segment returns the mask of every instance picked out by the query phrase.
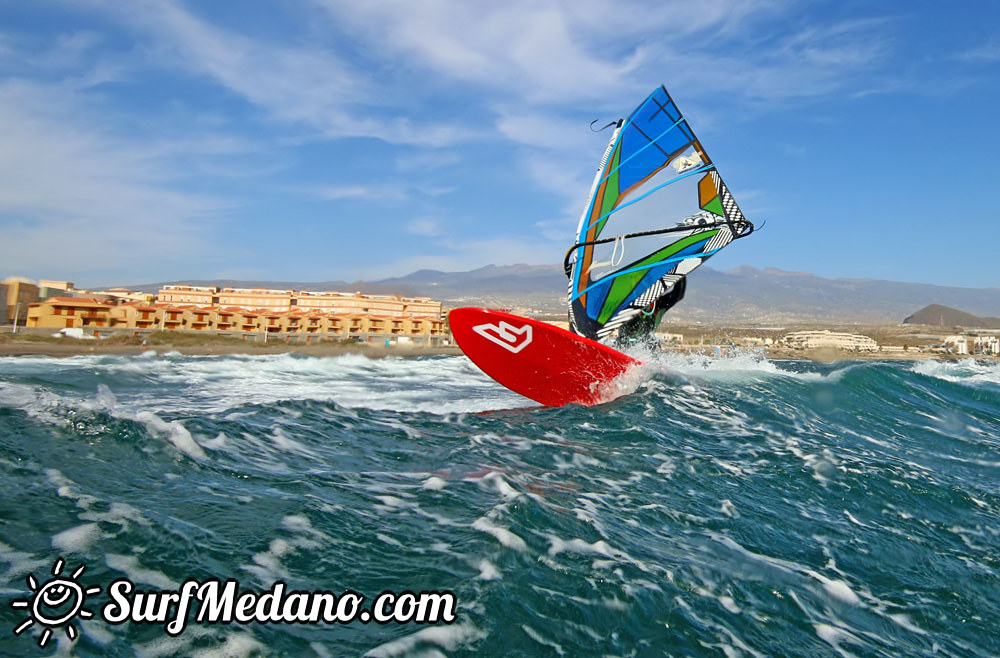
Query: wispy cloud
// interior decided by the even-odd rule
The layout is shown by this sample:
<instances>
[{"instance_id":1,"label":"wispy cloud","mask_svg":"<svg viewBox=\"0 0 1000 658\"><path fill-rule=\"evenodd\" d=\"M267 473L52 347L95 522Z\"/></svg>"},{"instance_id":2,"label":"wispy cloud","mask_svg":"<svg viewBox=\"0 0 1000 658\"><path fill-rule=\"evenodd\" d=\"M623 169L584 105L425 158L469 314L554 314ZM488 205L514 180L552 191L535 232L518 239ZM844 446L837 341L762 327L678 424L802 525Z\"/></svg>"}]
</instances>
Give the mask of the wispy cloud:
<instances>
[{"instance_id":1,"label":"wispy cloud","mask_svg":"<svg viewBox=\"0 0 1000 658\"><path fill-rule=\"evenodd\" d=\"M458 151L436 149L427 151L408 152L397 155L395 159L395 168L401 171L412 172L417 171L432 172L459 164L462 160L462 156Z\"/></svg>"},{"instance_id":2,"label":"wispy cloud","mask_svg":"<svg viewBox=\"0 0 1000 658\"><path fill-rule=\"evenodd\" d=\"M863 94L890 83L878 78L891 55L893 23L883 18L837 21L825 25L776 30L772 22L797 11L791 3L780 1L753 3L728 0L653 3L624 0L611 12L605 3L592 0L536 2L516 0L486 7L453 0L432 0L416 4L397 0L375 3L357 3L344 0L315 0L329 15L332 23L347 28L386 70L403 69L412 80L420 80L431 89L465 90L464 99L493 114L492 137L513 142L523 149L518 159L524 173L540 188L555 192L565 199L568 217L575 215L592 177L592 166L603 147L603 140L588 140L587 122L594 118L616 119L661 81L685 97L684 108L706 106L697 123L702 131L738 108L766 112L842 94Z\"/></svg>"},{"instance_id":3,"label":"wispy cloud","mask_svg":"<svg viewBox=\"0 0 1000 658\"><path fill-rule=\"evenodd\" d=\"M569 109L583 102L593 108L618 106L621 98L643 93L659 81L682 81L704 94L729 93L774 100L822 95L856 82L855 73L873 66L883 54L888 25L884 19L843 21L819 28L808 27L796 32L781 31L777 37L766 22L792 11L786 2L749 3L731 0L692 3L679 1L654 3L623 0L611 12L606 3L595 0L538 3L524 0L500 3L487 8L454 0L432 0L415 4L401 0L375 3L357 3L344 0L316 0L338 24L348 24L386 61L406 61L409 68L515 98L527 106L548 106Z\"/></svg>"},{"instance_id":4,"label":"wispy cloud","mask_svg":"<svg viewBox=\"0 0 1000 658\"><path fill-rule=\"evenodd\" d=\"M958 55L958 59L969 61L984 62L1000 62L1000 36L993 36L990 40L983 44L962 52Z\"/></svg>"},{"instance_id":5,"label":"wispy cloud","mask_svg":"<svg viewBox=\"0 0 1000 658\"><path fill-rule=\"evenodd\" d=\"M429 237L439 236L442 232L441 222L435 218L425 217L415 219L409 222L406 228L407 232L411 234Z\"/></svg>"},{"instance_id":6,"label":"wispy cloud","mask_svg":"<svg viewBox=\"0 0 1000 658\"><path fill-rule=\"evenodd\" d=\"M317 192L320 197L330 200L337 200L358 199L372 201L403 201L409 197L409 192L406 188L394 185L341 185L320 188Z\"/></svg>"},{"instance_id":7,"label":"wispy cloud","mask_svg":"<svg viewBox=\"0 0 1000 658\"><path fill-rule=\"evenodd\" d=\"M453 192L455 188L438 186L419 186L411 183L386 182L375 184L353 184L324 186L315 190L315 194L322 198L333 201L346 200L361 200L379 202L389 202L393 203L411 200L418 197L429 198L442 196Z\"/></svg>"},{"instance_id":8,"label":"wispy cloud","mask_svg":"<svg viewBox=\"0 0 1000 658\"><path fill-rule=\"evenodd\" d=\"M379 82L360 72L339 53L335 43L270 41L260 37L252 38L206 21L176 3L166 2L137 4L122 13L117 3L100 1L96 4L153 40L158 62L211 80L259 109L274 120L305 126L326 138L374 137L391 143L436 146L452 144L474 137L476 130L448 123L415 121L413 117L393 111L395 102L382 91Z\"/></svg>"},{"instance_id":9,"label":"wispy cloud","mask_svg":"<svg viewBox=\"0 0 1000 658\"><path fill-rule=\"evenodd\" d=\"M165 141L153 146L111 133L89 116L90 107L74 86L60 83L46 85L16 80L0 82L0 125L4 125L4 143L0 153L0 223L5 235L0 260L11 273L40 269L70 277L120 268L169 267L204 252L201 247L213 221L225 215L232 205L220 197L196 194L171 186L169 181L184 178L184 167L176 160L177 146ZM184 158L190 162L197 149L186 148Z\"/></svg>"}]
</instances>

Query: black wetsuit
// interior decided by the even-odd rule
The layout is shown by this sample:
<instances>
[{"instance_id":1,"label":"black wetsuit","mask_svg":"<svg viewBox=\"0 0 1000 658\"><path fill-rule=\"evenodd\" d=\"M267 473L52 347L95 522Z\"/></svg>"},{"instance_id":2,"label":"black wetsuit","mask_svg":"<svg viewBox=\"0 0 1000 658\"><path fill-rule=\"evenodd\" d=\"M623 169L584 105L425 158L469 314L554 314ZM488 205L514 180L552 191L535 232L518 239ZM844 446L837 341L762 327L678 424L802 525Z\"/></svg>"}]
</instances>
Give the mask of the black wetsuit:
<instances>
[{"instance_id":1,"label":"black wetsuit","mask_svg":"<svg viewBox=\"0 0 1000 658\"><path fill-rule=\"evenodd\" d=\"M628 321L619 328L615 344L621 348L640 343L645 343L652 347L659 347L653 335L664 313L683 298L686 286L686 278L681 278L671 289L661 296L640 312L638 316Z\"/></svg>"}]
</instances>

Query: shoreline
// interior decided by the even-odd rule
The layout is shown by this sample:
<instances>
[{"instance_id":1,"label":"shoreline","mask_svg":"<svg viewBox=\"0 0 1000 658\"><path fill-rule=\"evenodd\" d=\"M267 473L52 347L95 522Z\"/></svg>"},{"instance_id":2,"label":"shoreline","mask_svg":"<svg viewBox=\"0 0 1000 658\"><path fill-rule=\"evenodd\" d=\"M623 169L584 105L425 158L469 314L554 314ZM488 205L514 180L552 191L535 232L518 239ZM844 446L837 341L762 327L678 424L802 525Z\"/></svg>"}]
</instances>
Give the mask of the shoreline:
<instances>
[{"instance_id":1,"label":"shoreline","mask_svg":"<svg viewBox=\"0 0 1000 658\"><path fill-rule=\"evenodd\" d=\"M431 347L423 346L386 346L378 344L315 344L311 345L291 344L258 345L254 344L158 344L146 346L120 343L107 343L99 339L91 341L76 341L70 343L28 340L0 340L0 357L39 356L58 358L93 355L137 356L150 352L158 353L177 352L185 356L258 355L271 354L296 354L319 357L331 357L349 354L357 354L371 358L461 355L463 351L456 345ZM955 361L971 358L979 360L1000 361L1000 357L988 355L960 355L909 351L905 352L852 352L832 350L793 350L785 348L762 348L759 353L769 360L796 360L822 362L883 360L888 361L911 361L926 360ZM711 346L670 346L662 348L665 353L698 354L713 357ZM753 348L745 348L740 353L753 353ZM724 352L721 359L729 355Z\"/></svg>"},{"instance_id":2,"label":"shoreline","mask_svg":"<svg viewBox=\"0 0 1000 658\"><path fill-rule=\"evenodd\" d=\"M282 344L262 346L234 344L173 345L168 343L147 346L117 343L103 344L100 339L75 343L20 341L15 340L0 342L0 357L39 356L58 358L95 355L136 356L151 352L159 354L177 352L185 356L297 354L321 357L330 357L348 354L358 354L372 358L383 358L391 356L409 357L439 355L454 355L463 353L457 345L436 347L416 346L394 346L355 344L330 344L300 345Z\"/></svg>"}]
</instances>

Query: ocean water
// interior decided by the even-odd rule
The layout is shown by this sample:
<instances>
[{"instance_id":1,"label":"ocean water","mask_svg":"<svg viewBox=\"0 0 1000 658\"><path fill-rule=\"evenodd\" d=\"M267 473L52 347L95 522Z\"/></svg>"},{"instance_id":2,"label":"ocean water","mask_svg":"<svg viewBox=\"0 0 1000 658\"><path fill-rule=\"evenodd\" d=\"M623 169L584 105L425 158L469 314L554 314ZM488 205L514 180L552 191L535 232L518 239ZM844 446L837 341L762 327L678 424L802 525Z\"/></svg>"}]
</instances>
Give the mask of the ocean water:
<instances>
[{"instance_id":1,"label":"ocean water","mask_svg":"<svg viewBox=\"0 0 1000 658\"><path fill-rule=\"evenodd\" d=\"M598 407L541 408L493 383L463 357L385 358L277 355L201 357L148 353L141 357L1 358L0 369L0 655L632 656L995 656L1000 654L1000 364L980 362L847 362L832 364L767 360L751 353L725 358L670 355L634 380L632 394ZM124 576L144 590L175 590L186 580L236 579L241 588L264 591L280 580L296 590L354 591L371 598L384 591L451 591L458 604L453 624L190 624L175 637L158 624L109 624L99 618L109 583ZM79 583L106 588L85 601L94 618L79 618L56 629L44 647L39 623L14 636L31 611L13 605L46 581L61 556L67 572L85 564Z\"/></svg>"}]
</instances>

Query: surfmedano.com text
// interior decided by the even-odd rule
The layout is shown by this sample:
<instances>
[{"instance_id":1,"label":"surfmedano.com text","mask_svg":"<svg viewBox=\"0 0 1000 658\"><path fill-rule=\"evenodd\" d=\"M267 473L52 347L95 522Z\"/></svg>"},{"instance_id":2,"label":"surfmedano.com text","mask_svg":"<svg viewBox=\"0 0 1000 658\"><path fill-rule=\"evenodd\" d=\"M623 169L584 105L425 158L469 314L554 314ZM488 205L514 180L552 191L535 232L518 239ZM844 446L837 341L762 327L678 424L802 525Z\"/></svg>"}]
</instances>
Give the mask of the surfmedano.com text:
<instances>
[{"instance_id":1,"label":"surfmedano.com text","mask_svg":"<svg viewBox=\"0 0 1000 658\"><path fill-rule=\"evenodd\" d=\"M284 581L277 581L267 591L240 590L238 581L230 579L223 582L215 578L199 581L191 579L185 581L178 590L136 591L135 586L129 579L121 578L112 582L106 591L111 600L101 608L101 617L109 624L136 623L162 624L169 635L176 636L184 632L193 611L195 622L213 624L248 624L252 623L293 624L346 624L356 621L363 623L416 623L420 624L451 623L456 619L456 598L451 591L382 592L367 606L365 597L349 589L338 595L326 590L304 591L287 591Z\"/></svg>"}]
</instances>

